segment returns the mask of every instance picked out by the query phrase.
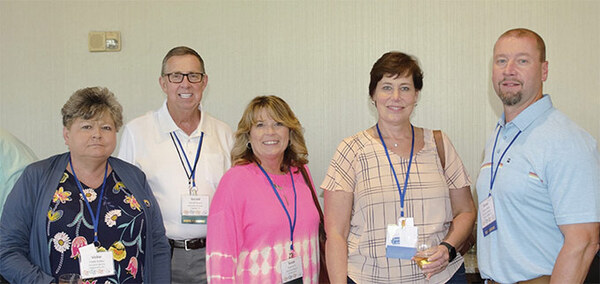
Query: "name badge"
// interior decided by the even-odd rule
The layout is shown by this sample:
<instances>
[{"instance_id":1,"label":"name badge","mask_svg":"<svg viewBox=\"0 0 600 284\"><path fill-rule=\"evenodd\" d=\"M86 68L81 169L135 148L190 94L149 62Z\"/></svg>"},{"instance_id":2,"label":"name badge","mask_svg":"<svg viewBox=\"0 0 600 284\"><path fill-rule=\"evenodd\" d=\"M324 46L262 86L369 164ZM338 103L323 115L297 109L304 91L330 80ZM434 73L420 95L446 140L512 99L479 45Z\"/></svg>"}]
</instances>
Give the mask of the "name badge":
<instances>
[{"instance_id":1,"label":"name badge","mask_svg":"<svg viewBox=\"0 0 600 284\"><path fill-rule=\"evenodd\" d=\"M492 196L490 196L480 203L479 207L481 219L482 228L484 237L497 229L497 225L495 213L495 209L493 200Z\"/></svg>"},{"instance_id":2,"label":"name badge","mask_svg":"<svg viewBox=\"0 0 600 284\"><path fill-rule=\"evenodd\" d=\"M297 256L298 257L293 257L281 262L281 268L282 282L285 283L290 282L297 279L301 279L303 276L302 262L301 257Z\"/></svg>"},{"instance_id":3,"label":"name badge","mask_svg":"<svg viewBox=\"0 0 600 284\"><path fill-rule=\"evenodd\" d=\"M181 195L181 222L184 224L206 224L209 211L209 195Z\"/></svg>"},{"instance_id":4,"label":"name badge","mask_svg":"<svg viewBox=\"0 0 600 284\"><path fill-rule=\"evenodd\" d=\"M414 227L414 218L399 218L398 225L388 225L386 235L386 257L404 259L410 260L414 256L417 251L416 247L418 239L418 227Z\"/></svg>"},{"instance_id":5,"label":"name badge","mask_svg":"<svg viewBox=\"0 0 600 284\"><path fill-rule=\"evenodd\" d=\"M80 269L80 274L82 279L86 279L95 278L114 275L115 271L113 257L113 253L109 251L101 252L97 252L96 248L93 243L79 249L80 255L79 263Z\"/></svg>"}]
</instances>

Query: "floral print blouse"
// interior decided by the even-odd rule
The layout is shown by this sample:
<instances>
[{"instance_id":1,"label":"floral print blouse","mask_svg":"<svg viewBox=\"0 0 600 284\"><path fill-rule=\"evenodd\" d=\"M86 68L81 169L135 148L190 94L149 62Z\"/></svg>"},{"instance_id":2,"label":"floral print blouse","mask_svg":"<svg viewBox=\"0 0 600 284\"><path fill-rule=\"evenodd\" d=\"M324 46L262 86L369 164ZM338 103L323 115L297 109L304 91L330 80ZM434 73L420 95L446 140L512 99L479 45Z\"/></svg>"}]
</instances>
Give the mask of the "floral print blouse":
<instances>
[{"instance_id":1,"label":"floral print blouse","mask_svg":"<svg viewBox=\"0 0 600 284\"><path fill-rule=\"evenodd\" d=\"M145 231L145 216L141 206L138 201L121 181L117 174L113 170L107 177L100 213L98 228L99 251L112 251L116 274L111 276L89 279L85 279L83 283L95 284L116 283L143 283L144 249L146 240ZM51 200L47 215L47 228L48 246L52 273L56 280L61 274L70 273L79 273L79 248L94 242L94 227L91 215L77 186L75 179L66 169ZM81 183L83 191L95 215L100 197L102 186L94 189Z\"/></svg>"}]
</instances>

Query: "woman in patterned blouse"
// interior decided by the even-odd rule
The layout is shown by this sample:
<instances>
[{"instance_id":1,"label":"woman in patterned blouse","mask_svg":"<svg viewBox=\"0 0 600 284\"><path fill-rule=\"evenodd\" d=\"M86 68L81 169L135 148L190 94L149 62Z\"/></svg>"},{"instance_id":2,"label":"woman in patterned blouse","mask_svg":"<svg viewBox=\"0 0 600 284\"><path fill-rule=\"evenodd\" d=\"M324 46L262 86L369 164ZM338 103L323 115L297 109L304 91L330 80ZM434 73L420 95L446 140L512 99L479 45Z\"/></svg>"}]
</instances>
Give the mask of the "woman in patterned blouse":
<instances>
[{"instance_id":1,"label":"woman in patterned blouse","mask_svg":"<svg viewBox=\"0 0 600 284\"><path fill-rule=\"evenodd\" d=\"M63 122L63 136L69 152L57 155L28 166L9 195L0 224L0 272L10 283L55 283L60 275L72 273L80 274L86 283L168 283L170 279L170 248L167 241L160 211L143 173L134 166L110 156L116 145L116 133L122 125L122 108L112 93L106 88L95 87L77 90L62 108Z\"/></svg>"},{"instance_id":2,"label":"woman in patterned blouse","mask_svg":"<svg viewBox=\"0 0 600 284\"><path fill-rule=\"evenodd\" d=\"M372 67L369 94L378 115L377 124L342 141L333 157L325 178L321 186L324 190L325 224L327 235L326 251L329 276L333 283L440 283L451 282L466 283L462 256L456 257L455 247L465 241L471 232L476 217L476 213L470 189L470 179L450 140L442 132L440 137L445 149L445 167L439 157L432 130L413 126L410 119L423 85L423 75L417 61L411 56L398 52L390 52L383 55ZM402 230L405 234L402 239L415 238L422 242L426 240L438 240L433 246L433 253L421 270L412 258L416 249L416 242L403 246L388 241L386 233L398 232L402 226L413 222L417 232L409 226Z\"/></svg>"}]
</instances>

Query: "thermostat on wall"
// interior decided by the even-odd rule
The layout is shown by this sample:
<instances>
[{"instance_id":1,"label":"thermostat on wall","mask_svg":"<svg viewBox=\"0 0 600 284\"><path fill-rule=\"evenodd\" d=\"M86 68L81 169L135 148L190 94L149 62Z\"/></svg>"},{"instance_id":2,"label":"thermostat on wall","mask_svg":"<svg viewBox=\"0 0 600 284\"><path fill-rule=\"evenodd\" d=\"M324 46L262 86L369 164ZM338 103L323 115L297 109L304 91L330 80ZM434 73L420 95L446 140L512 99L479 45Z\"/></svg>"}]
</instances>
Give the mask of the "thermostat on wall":
<instances>
[{"instance_id":1,"label":"thermostat on wall","mask_svg":"<svg viewBox=\"0 0 600 284\"><path fill-rule=\"evenodd\" d=\"M88 37L88 47L90 52L113 52L121 50L121 40L119 31L90 31Z\"/></svg>"}]
</instances>

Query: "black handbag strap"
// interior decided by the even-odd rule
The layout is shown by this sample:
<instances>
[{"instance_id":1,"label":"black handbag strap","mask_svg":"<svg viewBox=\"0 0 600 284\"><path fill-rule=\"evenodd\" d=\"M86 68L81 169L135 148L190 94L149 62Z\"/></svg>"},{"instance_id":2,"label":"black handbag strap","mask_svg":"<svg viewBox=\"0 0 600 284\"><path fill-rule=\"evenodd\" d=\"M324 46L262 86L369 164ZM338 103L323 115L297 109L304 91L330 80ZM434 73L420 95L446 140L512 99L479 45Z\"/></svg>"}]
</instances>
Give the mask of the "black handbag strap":
<instances>
[{"instance_id":1,"label":"black handbag strap","mask_svg":"<svg viewBox=\"0 0 600 284\"><path fill-rule=\"evenodd\" d=\"M305 182L309 188L310 189L314 204L317 209L319 214L320 222L323 223L324 221L323 211L322 211L316 192L312 183L309 177L304 165L302 165L299 169L303 177Z\"/></svg>"}]
</instances>

